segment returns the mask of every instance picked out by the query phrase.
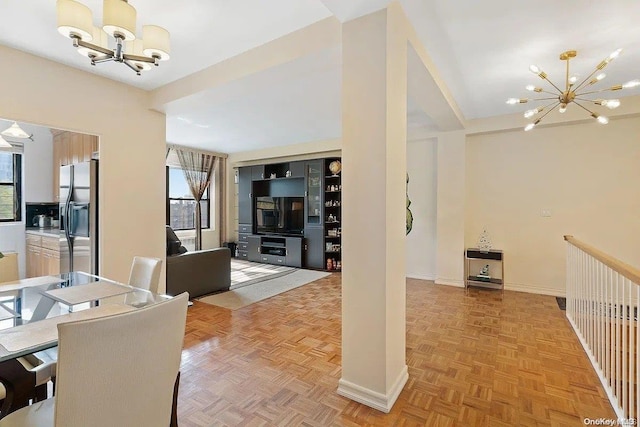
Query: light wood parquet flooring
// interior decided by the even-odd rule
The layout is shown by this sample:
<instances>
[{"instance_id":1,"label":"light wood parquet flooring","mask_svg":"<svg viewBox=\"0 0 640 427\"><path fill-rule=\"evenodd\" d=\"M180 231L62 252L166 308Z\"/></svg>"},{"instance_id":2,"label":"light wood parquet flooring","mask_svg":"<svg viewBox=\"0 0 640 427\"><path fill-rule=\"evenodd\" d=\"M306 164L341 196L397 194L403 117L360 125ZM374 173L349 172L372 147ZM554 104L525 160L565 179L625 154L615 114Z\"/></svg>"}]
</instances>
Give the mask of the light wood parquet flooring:
<instances>
[{"instance_id":1,"label":"light wood parquet flooring","mask_svg":"<svg viewBox=\"0 0 640 427\"><path fill-rule=\"evenodd\" d=\"M336 391L341 372L340 274L334 274L320 280L242 309L233 311L197 302L189 309L182 363L178 412L180 427L201 426L497 426L581 426L584 418L616 418L587 358L554 297L505 291L454 288L411 279L407 280L407 360L410 378L390 414L385 414L337 395Z\"/></svg>"}]
</instances>

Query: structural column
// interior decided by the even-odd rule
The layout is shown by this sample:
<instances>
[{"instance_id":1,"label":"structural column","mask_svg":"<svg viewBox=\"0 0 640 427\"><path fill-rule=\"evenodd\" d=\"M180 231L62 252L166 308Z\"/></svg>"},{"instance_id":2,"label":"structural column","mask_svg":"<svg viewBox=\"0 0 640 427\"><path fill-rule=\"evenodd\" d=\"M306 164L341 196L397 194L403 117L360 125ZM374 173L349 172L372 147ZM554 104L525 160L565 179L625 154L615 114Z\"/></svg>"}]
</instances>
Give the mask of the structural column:
<instances>
[{"instance_id":1,"label":"structural column","mask_svg":"<svg viewBox=\"0 0 640 427\"><path fill-rule=\"evenodd\" d=\"M405 305L406 295L405 272L405 240L407 69L407 39L405 33L407 21L397 1L388 8L346 23L342 30L343 67L342 72L343 168L342 185L343 191L342 354L342 375L338 389L339 394L385 412L390 410L408 378L405 356Z\"/></svg>"},{"instance_id":2,"label":"structural column","mask_svg":"<svg viewBox=\"0 0 640 427\"><path fill-rule=\"evenodd\" d=\"M465 199L465 158L466 136L464 131L455 131L439 134L437 147L437 244L436 283L441 284L459 286L464 286L464 263Z\"/></svg>"}]
</instances>

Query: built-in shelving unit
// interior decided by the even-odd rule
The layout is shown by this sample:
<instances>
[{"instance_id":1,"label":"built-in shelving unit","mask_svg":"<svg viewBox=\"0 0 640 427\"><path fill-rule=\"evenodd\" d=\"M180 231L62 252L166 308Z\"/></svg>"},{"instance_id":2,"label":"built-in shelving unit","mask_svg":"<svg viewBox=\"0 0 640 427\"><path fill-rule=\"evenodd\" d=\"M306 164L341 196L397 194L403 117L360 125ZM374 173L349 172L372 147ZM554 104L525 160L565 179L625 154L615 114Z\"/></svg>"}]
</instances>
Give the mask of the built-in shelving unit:
<instances>
[{"instance_id":1,"label":"built-in shelving unit","mask_svg":"<svg viewBox=\"0 0 640 427\"><path fill-rule=\"evenodd\" d=\"M340 158L329 158L324 160L324 226L325 268L330 271L340 271L342 267L341 252L341 243L342 223L341 208L342 202L341 193L342 189L340 172L334 174L330 169L330 164L335 161L340 161Z\"/></svg>"},{"instance_id":2,"label":"built-in shelving unit","mask_svg":"<svg viewBox=\"0 0 640 427\"><path fill-rule=\"evenodd\" d=\"M341 175L330 170L329 165L340 158L320 158L316 159L238 167L238 235L237 256L246 260L333 271L340 271L342 266L341 253ZM275 230L270 229L274 224L278 225ZM277 198L289 200L277 202Z\"/></svg>"}]
</instances>

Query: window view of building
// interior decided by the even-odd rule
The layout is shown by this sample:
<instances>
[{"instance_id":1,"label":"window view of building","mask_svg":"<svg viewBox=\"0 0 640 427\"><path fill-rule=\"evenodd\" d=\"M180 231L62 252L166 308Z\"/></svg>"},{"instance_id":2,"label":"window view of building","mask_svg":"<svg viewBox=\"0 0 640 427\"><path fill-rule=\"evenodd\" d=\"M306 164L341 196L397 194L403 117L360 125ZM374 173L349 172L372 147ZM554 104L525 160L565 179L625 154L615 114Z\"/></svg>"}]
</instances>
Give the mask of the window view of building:
<instances>
[{"instance_id":1,"label":"window view of building","mask_svg":"<svg viewBox=\"0 0 640 427\"><path fill-rule=\"evenodd\" d=\"M175 230L184 230L195 229L195 218L196 202L191 193L183 172L180 168L172 167L168 167L167 180L168 199L167 200L167 214L168 224ZM201 201L201 228L209 228L209 214L210 210L209 189L207 189Z\"/></svg>"},{"instance_id":2,"label":"window view of building","mask_svg":"<svg viewBox=\"0 0 640 427\"><path fill-rule=\"evenodd\" d=\"M8 152L0 152L0 221L21 221L21 215L20 208L21 204L21 173L20 169L21 165L21 155Z\"/></svg>"}]
</instances>

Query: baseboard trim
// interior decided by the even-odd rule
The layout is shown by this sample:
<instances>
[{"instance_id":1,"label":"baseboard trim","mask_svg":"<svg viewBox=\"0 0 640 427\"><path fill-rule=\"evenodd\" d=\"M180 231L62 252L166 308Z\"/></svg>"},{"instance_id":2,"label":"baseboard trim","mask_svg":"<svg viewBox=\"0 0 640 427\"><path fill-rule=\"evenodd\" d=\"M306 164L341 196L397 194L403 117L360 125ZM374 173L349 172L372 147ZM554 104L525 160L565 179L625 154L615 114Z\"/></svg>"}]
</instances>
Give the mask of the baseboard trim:
<instances>
[{"instance_id":1,"label":"baseboard trim","mask_svg":"<svg viewBox=\"0 0 640 427\"><path fill-rule=\"evenodd\" d=\"M452 286L455 287L464 287L464 281L460 280L452 279L448 279L436 278L435 280L435 284L442 285Z\"/></svg>"},{"instance_id":2,"label":"baseboard trim","mask_svg":"<svg viewBox=\"0 0 640 427\"><path fill-rule=\"evenodd\" d=\"M391 388L386 395L366 388L340 378L337 393L340 395L385 413L389 413L408 379L408 369L406 364L401 371L400 374Z\"/></svg>"},{"instance_id":3,"label":"baseboard trim","mask_svg":"<svg viewBox=\"0 0 640 427\"><path fill-rule=\"evenodd\" d=\"M565 297L567 293L560 290L541 287L530 285L516 284L507 282L505 285L505 290L515 291L529 293L545 295Z\"/></svg>"},{"instance_id":4,"label":"baseboard trim","mask_svg":"<svg viewBox=\"0 0 640 427\"><path fill-rule=\"evenodd\" d=\"M406 277L412 279L424 280L433 281L435 280L435 276L431 275L424 275L418 274L406 273Z\"/></svg>"}]
</instances>

